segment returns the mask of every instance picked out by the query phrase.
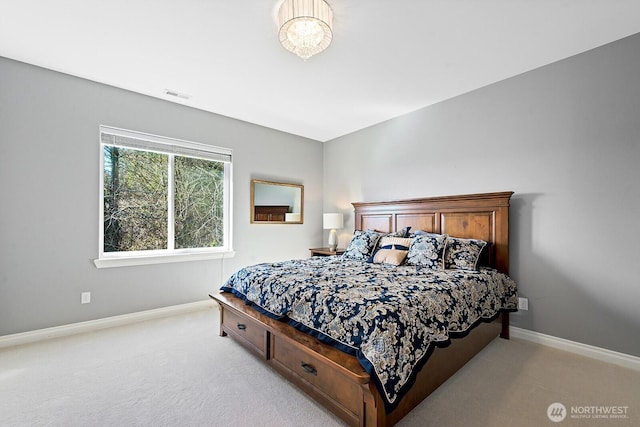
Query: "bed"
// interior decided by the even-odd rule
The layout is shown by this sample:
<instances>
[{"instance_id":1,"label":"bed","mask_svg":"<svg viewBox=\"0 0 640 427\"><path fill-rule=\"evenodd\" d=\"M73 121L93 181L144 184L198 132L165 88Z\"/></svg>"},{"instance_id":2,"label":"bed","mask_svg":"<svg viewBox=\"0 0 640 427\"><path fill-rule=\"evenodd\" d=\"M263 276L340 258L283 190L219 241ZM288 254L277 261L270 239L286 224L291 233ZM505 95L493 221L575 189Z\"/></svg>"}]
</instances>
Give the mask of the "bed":
<instances>
[{"instance_id":1,"label":"bed","mask_svg":"<svg viewBox=\"0 0 640 427\"><path fill-rule=\"evenodd\" d=\"M222 286L223 292L210 295L221 307L220 335L233 338L350 425L367 426L392 426L497 336L509 338L509 311L516 310L516 286L507 275L509 266L509 202L512 191L370 203L354 203L355 227L354 237L345 255L256 265L239 270ZM412 265L366 262L374 260L369 247L362 248L363 259L359 259L360 246L353 244L357 237L378 235L378 242L393 242L383 258L402 250L404 236L418 230L420 234L412 234L412 245L416 241L460 243L483 241L481 264L468 267L464 260L445 269L432 267L429 259L412 258ZM402 347L391 346L391 340L402 341ZM375 305L368 305L376 293Z\"/></svg>"}]
</instances>

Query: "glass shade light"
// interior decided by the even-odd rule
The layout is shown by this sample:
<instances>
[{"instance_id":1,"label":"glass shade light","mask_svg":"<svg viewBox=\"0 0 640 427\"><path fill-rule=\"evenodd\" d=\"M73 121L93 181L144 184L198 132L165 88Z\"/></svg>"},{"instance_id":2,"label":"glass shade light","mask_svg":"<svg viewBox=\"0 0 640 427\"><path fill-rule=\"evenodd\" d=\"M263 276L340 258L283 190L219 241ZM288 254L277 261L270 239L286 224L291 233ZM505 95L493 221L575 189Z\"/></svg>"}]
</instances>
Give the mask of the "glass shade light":
<instances>
[{"instance_id":1,"label":"glass shade light","mask_svg":"<svg viewBox=\"0 0 640 427\"><path fill-rule=\"evenodd\" d=\"M328 241L328 246L331 251L336 251L337 247L337 233L336 229L340 229L343 228L343 215L340 213L324 213L323 216L323 228L330 230Z\"/></svg>"},{"instance_id":2,"label":"glass shade light","mask_svg":"<svg viewBox=\"0 0 640 427\"><path fill-rule=\"evenodd\" d=\"M279 34L279 39L284 48L294 53L305 60L327 48L332 41L332 28L333 12L325 0L285 0L280 7L278 14Z\"/></svg>"}]
</instances>

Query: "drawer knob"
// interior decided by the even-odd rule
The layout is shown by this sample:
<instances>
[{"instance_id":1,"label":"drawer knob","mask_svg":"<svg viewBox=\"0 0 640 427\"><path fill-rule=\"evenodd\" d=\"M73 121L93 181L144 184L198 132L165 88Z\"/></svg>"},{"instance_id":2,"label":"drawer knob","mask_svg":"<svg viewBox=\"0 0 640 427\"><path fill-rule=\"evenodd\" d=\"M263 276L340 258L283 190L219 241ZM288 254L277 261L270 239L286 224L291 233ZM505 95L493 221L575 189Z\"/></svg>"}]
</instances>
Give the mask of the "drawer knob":
<instances>
[{"instance_id":1,"label":"drawer knob","mask_svg":"<svg viewBox=\"0 0 640 427\"><path fill-rule=\"evenodd\" d=\"M306 362L301 362L301 367L308 373L317 376L317 371L315 367L313 365L305 363Z\"/></svg>"},{"instance_id":2,"label":"drawer knob","mask_svg":"<svg viewBox=\"0 0 640 427\"><path fill-rule=\"evenodd\" d=\"M245 324L237 323L237 328L240 330L246 330L246 326Z\"/></svg>"}]
</instances>

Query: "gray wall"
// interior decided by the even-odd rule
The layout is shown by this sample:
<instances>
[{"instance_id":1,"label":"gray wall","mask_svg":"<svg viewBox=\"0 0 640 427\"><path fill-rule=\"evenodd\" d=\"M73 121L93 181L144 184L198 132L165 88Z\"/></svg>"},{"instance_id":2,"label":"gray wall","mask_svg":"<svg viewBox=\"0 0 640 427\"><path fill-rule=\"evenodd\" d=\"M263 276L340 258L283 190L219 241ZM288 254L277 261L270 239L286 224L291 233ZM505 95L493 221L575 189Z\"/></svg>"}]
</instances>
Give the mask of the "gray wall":
<instances>
[{"instance_id":1,"label":"gray wall","mask_svg":"<svg viewBox=\"0 0 640 427\"><path fill-rule=\"evenodd\" d=\"M319 245L322 238L322 147L321 143L168 102L6 59L0 58L0 236L0 335L15 333L206 299L238 267L255 262L308 256L308 248ZM98 128L101 124L226 147L234 149L234 212L233 233L236 256L229 259L103 269L96 269L91 261L98 255L99 171L99 151ZM249 223L249 193L251 178L300 183L305 185L305 219L302 225L262 225ZM80 305L80 295L84 291L92 291L92 303Z\"/></svg>"},{"instance_id":2,"label":"gray wall","mask_svg":"<svg viewBox=\"0 0 640 427\"><path fill-rule=\"evenodd\" d=\"M324 194L324 209L345 212L345 229L340 231L341 247L348 242L353 226L352 201L370 201L463 193L515 190L511 211L511 273L530 302L530 310L513 315L513 325L568 339L640 356L640 313L635 306L640 299L640 280L636 271L640 257L640 186L640 34L323 144L322 144L283 133L1 58L0 70L0 335L8 334L205 299L230 274L243 265L266 260L308 256L307 248L325 242L321 221ZM96 270L92 263L98 248L99 123L232 148L234 152L234 245L238 255L231 259ZM249 225L249 186L251 178L305 184L305 223L301 225ZM80 305L80 292L92 291L92 304ZM283 160L286 151L296 162Z\"/></svg>"},{"instance_id":3,"label":"gray wall","mask_svg":"<svg viewBox=\"0 0 640 427\"><path fill-rule=\"evenodd\" d=\"M640 183L640 35L636 35L326 143L324 155L325 210L341 209L346 215L339 243L345 245L353 228L351 201L373 201L465 193L512 190L510 247L511 274L519 284L520 295L529 298L529 310L512 315L512 325L527 329L640 357L640 274Z\"/></svg>"}]
</instances>

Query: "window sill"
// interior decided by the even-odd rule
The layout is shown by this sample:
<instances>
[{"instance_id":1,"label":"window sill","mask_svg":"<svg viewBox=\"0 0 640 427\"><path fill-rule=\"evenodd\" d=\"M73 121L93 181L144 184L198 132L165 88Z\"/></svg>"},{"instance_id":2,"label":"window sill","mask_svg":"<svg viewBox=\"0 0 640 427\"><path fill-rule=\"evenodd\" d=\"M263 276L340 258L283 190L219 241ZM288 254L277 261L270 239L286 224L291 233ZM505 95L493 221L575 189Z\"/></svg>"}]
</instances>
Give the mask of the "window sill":
<instances>
[{"instance_id":1,"label":"window sill","mask_svg":"<svg viewBox=\"0 0 640 427\"><path fill-rule=\"evenodd\" d=\"M226 251L222 252L198 253L178 254L156 255L132 257L119 257L96 259L93 262L97 269L106 268L132 266L140 265L159 264L178 262L218 259L231 258L235 256L235 251Z\"/></svg>"}]
</instances>

